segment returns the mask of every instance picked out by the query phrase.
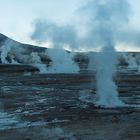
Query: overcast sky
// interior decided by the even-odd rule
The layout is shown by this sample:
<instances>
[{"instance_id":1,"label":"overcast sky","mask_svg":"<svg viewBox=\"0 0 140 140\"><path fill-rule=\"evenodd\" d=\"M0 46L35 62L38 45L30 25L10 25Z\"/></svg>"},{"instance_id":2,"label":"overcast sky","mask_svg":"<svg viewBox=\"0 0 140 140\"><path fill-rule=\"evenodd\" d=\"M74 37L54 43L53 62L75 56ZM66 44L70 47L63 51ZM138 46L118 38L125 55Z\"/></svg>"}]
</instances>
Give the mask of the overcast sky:
<instances>
[{"instance_id":1,"label":"overcast sky","mask_svg":"<svg viewBox=\"0 0 140 140\"><path fill-rule=\"evenodd\" d=\"M32 22L37 18L44 18L53 20L53 21L61 24L66 23L74 22L74 21L75 13L76 9L81 5L87 0L0 0L0 32L19 41L26 43L32 43L29 39L29 35L31 32L33 28L32 26ZM131 26L134 28L138 28L140 31L140 17L139 19L140 13L140 0L129 0L131 4L132 11L133 13L130 18L131 22Z\"/></svg>"},{"instance_id":2,"label":"overcast sky","mask_svg":"<svg viewBox=\"0 0 140 140\"><path fill-rule=\"evenodd\" d=\"M25 42L28 41L26 35L29 34L32 28L32 23L34 19L39 18L45 18L50 19L56 22L64 23L65 22L69 22L75 11L82 1L83 0L0 0L0 32L9 36L17 40Z\"/></svg>"}]
</instances>

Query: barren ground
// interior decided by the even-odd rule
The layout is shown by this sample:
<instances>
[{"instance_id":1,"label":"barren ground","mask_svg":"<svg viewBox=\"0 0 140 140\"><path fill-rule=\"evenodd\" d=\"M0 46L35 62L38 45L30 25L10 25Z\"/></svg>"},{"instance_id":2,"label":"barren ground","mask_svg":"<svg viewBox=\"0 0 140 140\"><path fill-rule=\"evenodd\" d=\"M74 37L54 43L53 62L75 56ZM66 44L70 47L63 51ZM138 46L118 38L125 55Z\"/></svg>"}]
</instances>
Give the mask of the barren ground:
<instances>
[{"instance_id":1,"label":"barren ground","mask_svg":"<svg viewBox=\"0 0 140 140\"><path fill-rule=\"evenodd\" d=\"M104 109L99 107L95 107L93 103L87 101L92 95L94 99L95 91L95 80L93 74L83 74L85 73L77 74L32 74L34 75L26 74L15 74L5 73L0 75L0 86L1 90L0 97L0 140L140 140L140 107L128 107L120 108ZM140 75L135 73L127 73L129 72L121 73L119 72L115 79L119 87L118 89L120 96L123 101L132 105L134 104L140 105ZM92 80L93 84L90 84Z\"/></svg>"}]
</instances>

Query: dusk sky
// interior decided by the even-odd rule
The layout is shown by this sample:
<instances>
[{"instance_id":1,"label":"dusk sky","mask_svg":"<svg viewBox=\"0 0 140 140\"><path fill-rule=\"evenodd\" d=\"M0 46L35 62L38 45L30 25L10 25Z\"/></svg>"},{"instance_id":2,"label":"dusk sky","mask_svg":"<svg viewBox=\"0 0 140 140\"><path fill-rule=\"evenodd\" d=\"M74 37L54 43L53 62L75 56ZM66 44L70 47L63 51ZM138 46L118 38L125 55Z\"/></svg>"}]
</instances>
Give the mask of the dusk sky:
<instances>
[{"instance_id":1,"label":"dusk sky","mask_svg":"<svg viewBox=\"0 0 140 140\"><path fill-rule=\"evenodd\" d=\"M18 41L26 43L32 43L32 41L28 38L31 33L33 29L32 22L37 18L41 18L48 19L60 24L70 23L74 24L76 17L76 11L83 3L84 5L85 0L21 0L0 0L0 33L2 33ZM132 13L130 19L130 26L139 30L140 30L140 17L139 19L140 11L140 7L139 9L140 4L140 0L129 0L132 11Z\"/></svg>"}]
</instances>

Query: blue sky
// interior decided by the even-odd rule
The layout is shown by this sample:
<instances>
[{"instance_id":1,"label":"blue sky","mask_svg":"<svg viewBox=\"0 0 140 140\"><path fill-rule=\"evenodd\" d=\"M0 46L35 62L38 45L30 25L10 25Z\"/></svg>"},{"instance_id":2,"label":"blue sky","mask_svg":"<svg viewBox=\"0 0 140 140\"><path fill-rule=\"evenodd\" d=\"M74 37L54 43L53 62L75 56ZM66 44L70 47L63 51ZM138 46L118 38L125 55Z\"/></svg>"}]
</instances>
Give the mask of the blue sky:
<instances>
[{"instance_id":1,"label":"blue sky","mask_svg":"<svg viewBox=\"0 0 140 140\"><path fill-rule=\"evenodd\" d=\"M61 24L66 23L70 23L74 21L75 13L76 9L86 1L84 0L0 0L0 32L19 41L26 43L32 43L30 39L29 40L29 36L33 28L32 26L32 22L37 18L44 18L53 20L53 21ZM140 17L139 19L140 10L139 5L140 7L140 0L129 0L130 2L133 13L130 19L132 28L136 28L140 29Z\"/></svg>"}]
</instances>

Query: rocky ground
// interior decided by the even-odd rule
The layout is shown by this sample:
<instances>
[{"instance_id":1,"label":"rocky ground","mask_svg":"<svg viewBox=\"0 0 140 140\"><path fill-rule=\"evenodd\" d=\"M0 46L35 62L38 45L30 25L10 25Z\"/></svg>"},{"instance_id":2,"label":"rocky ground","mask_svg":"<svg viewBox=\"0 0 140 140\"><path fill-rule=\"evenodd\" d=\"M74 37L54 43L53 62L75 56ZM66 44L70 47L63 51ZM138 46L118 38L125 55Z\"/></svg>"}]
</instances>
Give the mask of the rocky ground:
<instances>
[{"instance_id":1,"label":"rocky ground","mask_svg":"<svg viewBox=\"0 0 140 140\"><path fill-rule=\"evenodd\" d=\"M99 107L94 106L95 85L95 81L94 74L89 73L71 74L37 74L30 66L30 71L32 70L33 74L27 70L16 71L14 70L10 72L1 72L0 77L0 140L139 140L140 138L140 74L131 71L122 71L118 73L115 79L118 86L118 90L120 94L121 99L126 103L131 105L131 107L115 108L106 109ZM12 69L12 64L9 68Z\"/></svg>"}]
</instances>

